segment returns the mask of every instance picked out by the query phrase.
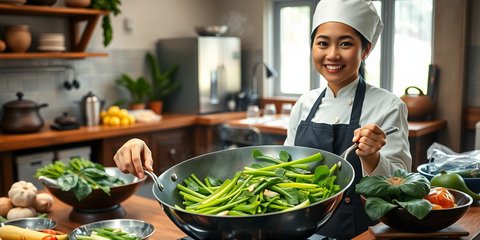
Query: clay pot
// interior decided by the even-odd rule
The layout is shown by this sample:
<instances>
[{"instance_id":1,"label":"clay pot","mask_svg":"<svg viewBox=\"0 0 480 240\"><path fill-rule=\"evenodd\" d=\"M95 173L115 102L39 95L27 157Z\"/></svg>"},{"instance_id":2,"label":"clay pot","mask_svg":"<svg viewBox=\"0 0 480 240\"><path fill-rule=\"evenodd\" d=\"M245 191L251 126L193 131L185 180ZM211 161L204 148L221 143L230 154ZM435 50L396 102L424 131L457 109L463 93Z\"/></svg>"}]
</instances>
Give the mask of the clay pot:
<instances>
[{"instance_id":1,"label":"clay pot","mask_svg":"<svg viewBox=\"0 0 480 240\"><path fill-rule=\"evenodd\" d=\"M160 115L162 114L163 105L163 101L150 101L149 104L149 109L150 109L157 114Z\"/></svg>"},{"instance_id":2,"label":"clay pot","mask_svg":"<svg viewBox=\"0 0 480 240\"><path fill-rule=\"evenodd\" d=\"M65 0L65 4L67 7L80 8L84 8L88 7L91 3L91 0Z\"/></svg>"},{"instance_id":3,"label":"clay pot","mask_svg":"<svg viewBox=\"0 0 480 240\"><path fill-rule=\"evenodd\" d=\"M6 43L1 39L0 40L0 52L1 52L5 51L6 47Z\"/></svg>"},{"instance_id":4,"label":"clay pot","mask_svg":"<svg viewBox=\"0 0 480 240\"><path fill-rule=\"evenodd\" d=\"M44 122L39 112L40 109L49 105L47 104L38 104L30 100L23 99L23 93L19 92L17 94L18 99L8 102L3 105L3 115L0 122L0 126L4 133L31 133L39 131L43 126Z\"/></svg>"},{"instance_id":5,"label":"clay pot","mask_svg":"<svg viewBox=\"0 0 480 240\"><path fill-rule=\"evenodd\" d=\"M405 89L405 94L400 98L406 103L408 110L408 120L424 120L432 113L433 109L433 102L430 96L425 95L422 90L415 86L411 86ZM417 94L413 94L408 91L413 88L419 92Z\"/></svg>"},{"instance_id":6,"label":"clay pot","mask_svg":"<svg viewBox=\"0 0 480 240\"><path fill-rule=\"evenodd\" d=\"M31 34L29 31L29 27L26 25L15 25L11 26L7 26L6 28L5 35L6 35L5 40L8 48L13 52L26 52L30 46L31 44L32 39Z\"/></svg>"}]
</instances>

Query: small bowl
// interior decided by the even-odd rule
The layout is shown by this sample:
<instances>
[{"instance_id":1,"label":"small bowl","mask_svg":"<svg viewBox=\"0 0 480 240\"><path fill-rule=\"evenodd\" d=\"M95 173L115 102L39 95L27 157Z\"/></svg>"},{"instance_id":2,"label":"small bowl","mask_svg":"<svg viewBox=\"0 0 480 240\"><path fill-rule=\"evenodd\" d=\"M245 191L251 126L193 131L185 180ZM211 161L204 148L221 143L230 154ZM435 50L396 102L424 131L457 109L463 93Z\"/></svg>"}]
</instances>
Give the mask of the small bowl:
<instances>
[{"instance_id":1,"label":"small bowl","mask_svg":"<svg viewBox=\"0 0 480 240\"><path fill-rule=\"evenodd\" d=\"M214 25L210 26L199 26L195 27L195 29L198 35L203 36L220 36L224 35L227 31L228 30L228 26L222 25Z\"/></svg>"},{"instance_id":2,"label":"small bowl","mask_svg":"<svg viewBox=\"0 0 480 240\"><path fill-rule=\"evenodd\" d=\"M130 174L125 174L115 167L104 167L107 174L123 179L127 183L123 185L111 187L110 190L110 195L107 194L100 189L93 189L91 193L86 198L79 202L72 191L63 191L58 187L56 187L42 181L41 182L43 185L50 193L61 201L71 206L76 209L91 210L102 210L114 207L130 197L132 195L142 186L146 178L140 179Z\"/></svg>"},{"instance_id":3,"label":"small bowl","mask_svg":"<svg viewBox=\"0 0 480 240\"><path fill-rule=\"evenodd\" d=\"M37 218L31 217L33 218L24 218L11 220L4 222L0 223L0 227L6 225L11 225L23 228L35 230L51 229L55 228L56 224L56 221L51 219L45 218Z\"/></svg>"},{"instance_id":4,"label":"small bowl","mask_svg":"<svg viewBox=\"0 0 480 240\"><path fill-rule=\"evenodd\" d=\"M447 189L455 198L456 207L445 209L431 210L427 216L420 220L406 211L404 208L397 207L388 212L385 216L380 219L384 224L392 228L403 231L408 232L422 233L427 232L435 232L450 226L456 222L466 213L473 201L469 195L460 191L452 189Z\"/></svg>"},{"instance_id":5,"label":"small bowl","mask_svg":"<svg viewBox=\"0 0 480 240\"><path fill-rule=\"evenodd\" d=\"M462 178L469 189L476 193L480 193L480 178ZM428 180L431 180L435 174L430 173L428 170L428 163L424 163L426 164L422 164L417 167L417 171L426 177L427 177Z\"/></svg>"},{"instance_id":6,"label":"small bowl","mask_svg":"<svg viewBox=\"0 0 480 240\"><path fill-rule=\"evenodd\" d=\"M151 224L144 221L132 219L113 219L111 220L107 220L95 222L83 225L75 229L69 233L69 240L77 240L77 237L81 235L86 236L90 235L94 228L118 228L122 229L122 231L134 234L137 238L146 239L151 236L154 232L154 226Z\"/></svg>"}]
</instances>

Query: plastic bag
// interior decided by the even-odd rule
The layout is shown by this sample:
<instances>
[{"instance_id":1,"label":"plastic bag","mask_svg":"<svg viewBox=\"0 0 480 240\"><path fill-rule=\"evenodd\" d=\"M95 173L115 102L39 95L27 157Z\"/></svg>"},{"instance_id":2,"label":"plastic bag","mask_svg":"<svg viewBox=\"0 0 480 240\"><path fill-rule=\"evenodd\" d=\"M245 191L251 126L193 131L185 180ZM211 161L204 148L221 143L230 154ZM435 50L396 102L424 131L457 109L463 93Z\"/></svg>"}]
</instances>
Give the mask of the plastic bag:
<instances>
[{"instance_id":1,"label":"plastic bag","mask_svg":"<svg viewBox=\"0 0 480 240\"><path fill-rule=\"evenodd\" d=\"M431 145L427 151L427 157L429 161L426 167L426 171L432 174L436 174L442 170L449 171L480 170L480 150L475 150L462 153L456 153L449 148L443 145L439 144L435 142Z\"/></svg>"}]
</instances>

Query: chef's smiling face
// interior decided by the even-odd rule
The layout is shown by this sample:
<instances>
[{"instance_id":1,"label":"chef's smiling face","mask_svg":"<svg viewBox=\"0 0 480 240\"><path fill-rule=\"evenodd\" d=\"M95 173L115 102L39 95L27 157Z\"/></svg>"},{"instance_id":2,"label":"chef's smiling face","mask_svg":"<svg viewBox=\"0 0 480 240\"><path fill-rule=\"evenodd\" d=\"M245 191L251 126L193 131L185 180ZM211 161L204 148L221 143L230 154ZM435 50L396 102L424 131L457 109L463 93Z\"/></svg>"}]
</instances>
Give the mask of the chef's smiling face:
<instances>
[{"instance_id":1,"label":"chef's smiling face","mask_svg":"<svg viewBox=\"0 0 480 240\"><path fill-rule=\"evenodd\" d=\"M355 80L358 76L358 69L363 58L366 57L370 48L370 43L366 49L362 49L362 45L361 36L351 27L345 24L337 22L328 22L320 25L316 30L312 47L312 55L315 67L320 74L326 79L330 88L336 93L340 89Z\"/></svg>"}]
</instances>

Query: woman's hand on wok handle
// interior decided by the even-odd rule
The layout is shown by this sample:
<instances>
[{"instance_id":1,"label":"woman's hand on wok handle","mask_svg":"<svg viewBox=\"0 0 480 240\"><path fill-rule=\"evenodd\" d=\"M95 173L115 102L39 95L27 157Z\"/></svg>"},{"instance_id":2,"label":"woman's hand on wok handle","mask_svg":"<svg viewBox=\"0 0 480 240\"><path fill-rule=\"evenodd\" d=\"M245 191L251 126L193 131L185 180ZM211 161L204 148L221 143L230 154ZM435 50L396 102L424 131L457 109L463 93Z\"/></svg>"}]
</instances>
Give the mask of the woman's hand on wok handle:
<instances>
[{"instance_id":1,"label":"woman's hand on wok handle","mask_svg":"<svg viewBox=\"0 0 480 240\"><path fill-rule=\"evenodd\" d=\"M375 169L378 164L380 156L379 150L386 144L386 135L382 129L378 126L374 124L368 124L364 126L355 130L354 135L352 141L358 143L358 147L355 153L359 156L363 163L362 165L369 174Z\"/></svg>"},{"instance_id":2,"label":"woman's hand on wok handle","mask_svg":"<svg viewBox=\"0 0 480 240\"><path fill-rule=\"evenodd\" d=\"M153 172L152 164L153 166L153 161L151 151L143 140L134 138L126 142L116 153L114 157L114 161L117 166L122 172L127 173L131 173L139 178L143 178L145 176L143 166L149 170Z\"/></svg>"}]
</instances>

